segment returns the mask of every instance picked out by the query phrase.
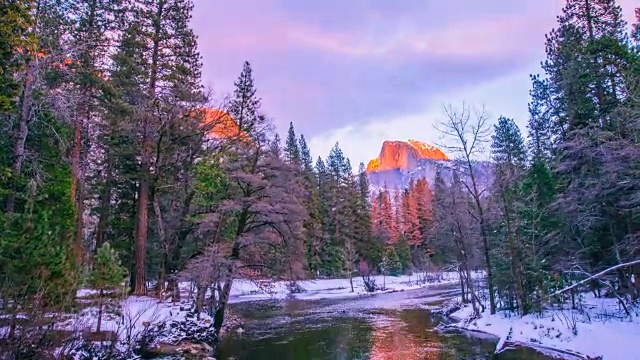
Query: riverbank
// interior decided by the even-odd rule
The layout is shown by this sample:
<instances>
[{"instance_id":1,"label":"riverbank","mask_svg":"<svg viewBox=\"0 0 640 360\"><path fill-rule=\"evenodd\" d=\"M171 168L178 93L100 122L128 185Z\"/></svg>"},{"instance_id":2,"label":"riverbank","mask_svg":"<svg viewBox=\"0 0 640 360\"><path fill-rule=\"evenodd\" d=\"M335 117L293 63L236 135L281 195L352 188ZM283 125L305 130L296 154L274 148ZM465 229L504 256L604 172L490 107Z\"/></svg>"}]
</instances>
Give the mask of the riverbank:
<instances>
[{"instance_id":1,"label":"riverbank","mask_svg":"<svg viewBox=\"0 0 640 360\"><path fill-rule=\"evenodd\" d=\"M229 310L247 321L243 324L238 324L221 338L217 348L224 356L217 359L246 358L265 356L264 348L268 348L279 354L297 350L299 346L316 346L316 355L331 356L331 352L362 348L368 351L371 359L387 359L400 350L409 359L420 359L432 353L448 354L442 359L455 359L473 354L477 358L490 358L498 339L458 334L439 335L436 327L443 318L430 311L459 295L459 287L454 276L442 276L429 283L417 283L416 275L409 277L390 277L380 280L386 283L387 289L369 296L357 288L351 293L348 279L326 279L300 282L298 291L291 293L276 290L287 288L285 283L272 283L269 291L256 291L265 287L260 283L251 285L242 281L233 293ZM112 332L119 347L126 349L134 345L137 339L159 324L178 329L200 329L196 333L210 329L211 319L203 313L199 320L189 316L192 307L191 298L186 293L181 303L173 303L148 297L129 297L119 302L120 312L107 311L103 324L103 332ZM150 350L167 350L181 352L199 351L199 341L181 341L174 331L161 339L155 338ZM95 326L95 307L87 306L85 313L69 320L65 327L72 331ZM525 346L516 351L508 351L496 359L542 359ZM83 291L85 301L90 301L92 291ZM305 359L301 353L295 353L295 360ZM330 350L321 345L328 341L331 345ZM332 335L337 328L342 334L336 337ZM75 321L83 318L85 323Z\"/></svg>"},{"instance_id":2,"label":"riverbank","mask_svg":"<svg viewBox=\"0 0 640 360\"><path fill-rule=\"evenodd\" d=\"M566 359L586 359L625 360L640 359L636 349L640 341L640 308L630 308L630 316L620 307L616 299L604 298L596 298L590 293L581 294L579 299L580 311L567 308L546 310L541 314L532 314L522 317L509 312L498 312L492 316L487 309L478 319L472 319L472 310L470 306L465 306L449 315L455 322L448 327L486 333L500 338L496 351L513 346L527 346L544 353L564 354Z\"/></svg>"},{"instance_id":3,"label":"riverbank","mask_svg":"<svg viewBox=\"0 0 640 360\"><path fill-rule=\"evenodd\" d=\"M353 278L350 282L349 278L304 280L297 281L293 292L289 281L270 281L238 279L234 281L229 300L230 304L249 301L294 299L307 301L327 299L342 299L368 297L373 295L426 288L436 286L454 284L459 280L456 272L441 272L437 273L417 274L398 276L371 276L379 288L373 292L366 292L362 278ZM140 296L131 296L118 300L115 307L118 311L105 311L101 326L102 330L120 333L124 337L130 337L150 325L170 321L179 321L184 319L192 305L193 293L189 283L181 283L180 287L183 301L176 303L162 301L154 297ZM83 310L59 326L67 329L81 327L87 329L95 328L97 324L97 309L95 305L97 291L90 289L80 289L77 295L79 302L86 304ZM210 321L205 314L202 314L203 321ZM479 277L483 274L479 272L473 275Z\"/></svg>"}]
</instances>

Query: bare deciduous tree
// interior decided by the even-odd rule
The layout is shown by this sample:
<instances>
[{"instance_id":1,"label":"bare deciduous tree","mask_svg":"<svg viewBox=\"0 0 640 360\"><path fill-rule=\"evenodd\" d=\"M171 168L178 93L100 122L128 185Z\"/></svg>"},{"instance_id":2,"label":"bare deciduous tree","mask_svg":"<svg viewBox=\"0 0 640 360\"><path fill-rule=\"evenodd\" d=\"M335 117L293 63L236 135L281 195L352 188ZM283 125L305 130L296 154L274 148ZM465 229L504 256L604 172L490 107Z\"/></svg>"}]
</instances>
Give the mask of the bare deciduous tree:
<instances>
[{"instance_id":1,"label":"bare deciduous tree","mask_svg":"<svg viewBox=\"0 0 640 360\"><path fill-rule=\"evenodd\" d=\"M306 217L306 212L302 202L304 191L296 168L273 155L268 147L270 143L263 132L252 137L252 141L241 141L236 143L221 163L228 177L228 186L223 200L209 209L201 226L201 231L214 229L214 236L205 252L195 257L193 261L205 264L206 269L196 266L191 267L193 273L199 273L208 269L218 269L214 277L209 279L217 282L214 298L214 327L218 333L223 325L225 311L233 282L239 275L240 269L248 267L261 268L274 273L293 273L297 267L293 264L293 260L303 258L302 224ZM219 232L222 224L231 225L230 231L224 235ZM252 132L256 131L260 124L253 124ZM210 249L227 249L214 251Z\"/></svg>"},{"instance_id":2,"label":"bare deciduous tree","mask_svg":"<svg viewBox=\"0 0 640 360\"><path fill-rule=\"evenodd\" d=\"M450 151L458 156L462 165L462 175L461 182L473 198L473 216L479 224L481 236L483 241L483 249L487 274L491 314L495 314L496 306L490 252L490 248L487 231L486 217L483 198L487 196L485 185L479 181L477 162L490 138L490 128L487 122L488 115L484 107L478 110L471 108L464 102L459 110L449 105L445 107L446 118L438 123L435 127L448 142L444 146Z\"/></svg>"}]
</instances>

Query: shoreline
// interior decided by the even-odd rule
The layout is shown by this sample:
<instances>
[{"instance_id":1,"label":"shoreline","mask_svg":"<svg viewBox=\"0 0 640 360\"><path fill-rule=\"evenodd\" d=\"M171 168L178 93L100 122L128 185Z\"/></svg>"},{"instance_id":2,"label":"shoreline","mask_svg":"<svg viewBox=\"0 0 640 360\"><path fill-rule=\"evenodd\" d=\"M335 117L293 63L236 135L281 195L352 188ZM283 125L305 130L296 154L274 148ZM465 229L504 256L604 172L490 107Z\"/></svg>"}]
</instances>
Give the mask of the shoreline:
<instances>
[{"instance_id":1,"label":"shoreline","mask_svg":"<svg viewBox=\"0 0 640 360\"><path fill-rule=\"evenodd\" d=\"M591 357L587 355L570 350L556 348L534 343L508 340L504 340L500 337L494 334L480 330L470 329L453 324L444 325L442 324L436 328L436 330L443 333L450 333L455 332L464 334L471 337L495 340L497 343L495 354L498 354L506 350L521 348L527 348L557 359L560 360L602 360L602 357Z\"/></svg>"},{"instance_id":2,"label":"shoreline","mask_svg":"<svg viewBox=\"0 0 640 360\"><path fill-rule=\"evenodd\" d=\"M443 333L452 332L460 332L473 337L490 338L497 341L495 353L514 348L528 348L552 357L565 360L620 360L629 359L629 354L633 352L633 346L640 341L640 317L632 316L627 319L613 319L612 314L616 314L614 306L615 300L604 298L590 298L587 294L583 294L584 305L581 309L553 308L538 314L530 314L522 317L508 312L499 312L491 316L487 310L478 318L471 318L470 304L463 305L457 300L452 298L434 310L448 321L437 326L437 330Z\"/></svg>"}]
</instances>

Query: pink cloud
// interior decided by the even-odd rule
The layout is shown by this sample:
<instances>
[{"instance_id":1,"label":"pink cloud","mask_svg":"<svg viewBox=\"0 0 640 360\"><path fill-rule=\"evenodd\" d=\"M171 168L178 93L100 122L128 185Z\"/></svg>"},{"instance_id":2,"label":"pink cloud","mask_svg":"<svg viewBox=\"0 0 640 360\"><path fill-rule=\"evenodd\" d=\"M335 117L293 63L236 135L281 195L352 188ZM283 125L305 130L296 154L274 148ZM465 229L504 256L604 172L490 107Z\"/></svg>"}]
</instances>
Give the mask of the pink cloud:
<instances>
[{"instance_id":1,"label":"pink cloud","mask_svg":"<svg viewBox=\"0 0 640 360\"><path fill-rule=\"evenodd\" d=\"M553 25L554 19L548 16L528 16L524 14L490 18L481 18L471 22L456 22L440 29L428 30L401 31L399 26L389 29L387 36L370 38L363 34L328 32L302 25L296 25L294 29L288 33L288 40L293 44L317 49L342 55L357 57L378 57L395 58L407 55L421 55L435 57L492 57L525 54L531 52L531 43L543 38L544 33Z\"/></svg>"}]
</instances>

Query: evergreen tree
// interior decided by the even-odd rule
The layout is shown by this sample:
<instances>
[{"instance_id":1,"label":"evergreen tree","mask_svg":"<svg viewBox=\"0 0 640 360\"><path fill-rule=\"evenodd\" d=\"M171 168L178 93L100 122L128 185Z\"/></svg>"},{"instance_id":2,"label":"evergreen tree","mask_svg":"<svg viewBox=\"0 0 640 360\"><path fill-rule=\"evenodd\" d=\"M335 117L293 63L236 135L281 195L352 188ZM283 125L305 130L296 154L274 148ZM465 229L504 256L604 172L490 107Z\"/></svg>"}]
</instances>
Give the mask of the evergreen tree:
<instances>
[{"instance_id":1,"label":"evergreen tree","mask_svg":"<svg viewBox=\"0 0 640 360\"><path fill-rule=\"evenodd\" d=\"M300 157L302 165L304 169L307 173L313 173L313 162L311 154L308 146L305 139L304 135L301 134L299 140Z\"/></svg>"},{"instance_id":2,"label":"evergreen tree","mask_svg":"<svg viewBox=\"0 0 640 360\"><path fill-rule=\"evenodd\" d=\"M278 158L282 158L283 153L282 148L281 140L279 135L276 133L270 144L269 148L272 154Z\"/></svg>"},{"instance_id":3,"label":"evergreen tree","mask_svg":"<svg viewBox=\"0 0 640 360\"><path fill-rule=\"evenodd\" d=\"M397 255L397 258L400 265L399 273L406 273L410 271L412 266L411 257L411 250L405 236L400 236L394 250Z\"/></svg>"},{"instance_id":4,"label":"evergreen tree","mask_svg":"<svg viewBox=\"0 0 640 360\"><path fill-rule=\"evenodd\" d=\"M498 223L494 235L499 234L497 250L500 251L505 248L509 249L508 256L510 265L507 272L511 276L506 276L500 267L496 264L496 278L507 278L505 286L506 290L516 294L518 300L520 315L528 313L528 301L529 295L524 292L524 285L522 250L519 234L520 221L517 217L519 207L517 190L523 174L526 160L526 150L523 139L517 126L513 120L501 116L494 128L494 134L492 138L492 156L495 166L495 172L492 193L497 204L496 214ZM498 260L504 256L496 256Z\"/></svg>"},{"instance_id":5,"label":"evergreen tree","mask_svg":"<svg viewBox=\"0 0 640 360\"><path fill-rule=\"evenodd\" d=\"M597 269L619 263L623 260L617 250L625 234L618 227L609 225L625 223L625 215L621 214L611 200L615 197L608 191L597 190L612 187L613 183L605 184L606 174L610 172L611 156L618 151L608 152L607 144L614 143L612 133L618 133L625 137L625 126L615 114L625 97L624 77L630 65L629 49L626 43L625 25L620 8L613 0L569 0L558 19L558 27L547 37L547 58L543 67L547 76L548 92L553 111L552 120L562 131L552 169L558 174L561 187L552 207L558 217L566 224L560 232L566 238L565 249L567 255L578 252L585 254L586 268Z\"/></svg>"},{"instance_id":6,"label":"evergreen tree","mask_svg":"<svg viewBox=\"0 0 640 360\"><path fill-rule=\"evenodd\" d=\"M357 176L357 205L355 214L356 218L354 231L357 242L358 253L369 265L375 267L379 261L380 255L379 243L375 239L372 232L372 207L370 203L370 190L368 176L366 172L364 163L360 163Z\"/></svg>"},{"instance_id":7,"label":"evergreen tree","mask_svg":"<svg viewBox=\"0 0 640 360\"><path fill-rule=\"evenodd\" d=\"M132 278L132 291L137 294L146 294L148 263L147 258L149 234L149 210L154 200L156 188L166 188L164 183L176 172L174 166L180 166L182 158L175 155L194 144L184 141L201 135L197 126L203 118L193 118L196 109L201 108L205 100L200 84L201 59L197 49L196 37L189 24L193 7L192 0L139 0L129 9L131 20L122 37L114 61L114 70L111 79L117 90L110 102L128 117L117 116L116 123L122 132L120 136L129 137L129 146L137 163L133 173L137 187L134 238L134 261L135 267Z\"/></svg>"},{"instance_id":8,"label":"evergreen tree","mask_svg":"<svg viewBox=\"0 0 640 360\"><path fill-rule=\"evenodd\" d=\"M104 295L105 291L109 291L117 289L127 277L127 269L120 265L120 261L115 251L110 247L109 243L105 243L97 250L93 269L88 278L88 284L91 288L99 290L99 305L97 327L96 331L100 333L104 302Z\"/></svg>"},{"instance_id":9,"label":"evergreen tree","mask_svg":"<svg viewBox=\"0 0 640 360\"><path fill-rule=\"evenodd\" d=\"M286 160L291 164L301 164L302 159L301 158L301 154L294 128L292 121L291 123L290 121L288 133L285 144L285 148ZM303 139L303 137L300 138Z\"/></svg>"},{"instance_id":10,"label":"evergreen tree","mask_svg":"<svg viewBox=\"0 0 640 360\"><path fill-rule=\"evenodd\" d=\"M32 26L32 18L31 9L33 5L31 1L25 0L23 1L7 1L0 4L0 117L5 112L14 109L16 105L15 100L18 96L20 91L20 83L17 76L18 72L23 70L26 65L25 56L31 47L32 40L29 36L29 31Z\"/></svg>"},{"instance_id":11,"label":"evergreen tree","mask_svg":"<svg viewBox=\"0 0 640 360\"><path fill-rule=\"evenodd\" d=\"M387 274L391 276L398 276L402 274L403 266L402 262L394 246L387 249L387 253L386 257L387 261L386 266L387 270Z\"/></svg>"},{"instance_id":12,"label":"evergreen tree","mask_svg":"<svg viewBox=\"0 0 640 360\"><path fill-rule=\"evenodd\" d=\"M322 219L320 215L320 197L317 178L313 166L310 150L307 145L304 136L300 135L299 141L300 157L299 163L302 167L303 183L306 194L304 202L308 215L304 225L305 233L306 262L308 269L311 274L317 274L320 269L321 246L323 238L322 229ZM287 139L288 144L291 140Z\"/></svg>"},{"instance_id":13,"label":"evergreen tree","mask_svg":"<svg viewBox=\"0 0 640 360\"><path fill-rule=\"evenodd\" d=\"M531 75L532 84L532 88L529 93L531 100L528 106L529 113L528 130L530 139L529 144L533 157L546 161L549 161L554 153L557 145L554 140L559 137L553 135L559 128L555 127L552 117L554 108L548 103L549 95L549 87L547 79L541 79L539 75Z\"/></svg>"},{"instance_id":14,"label":"evergreen tree","mask_svg":"<svg viewBox=\"0 0 640 360\"><path fill-rule=\"evenodd\" d=\"M260 129L254 129L260 122L260 115L258 111L261 106L261 100L257 95L257 90L254 85L254 81L251 66L249 62L245 62L243 66L242 72L234 84L235 88L233 98L230 103L228 112L238 125L240 131L250 134L256 134L261 133Z\"/></svg>"},{"instance_id":15,"label":"evergreen tree","mask_svg":"<svg viewBox=\"0 0 640 360\"><path fill-rule=\"evenodd\" d=\"M86 261L85 250L85 227L83 221L87 214L85 210L85 202L90 195L88 187L88 174L97 171L88 167L90 155L96 153L95 148L91 149L93 142L88 138L89 130L95 131L103 111L98 95L104 86L107 70L106 65L109 54L113 49L110 33L118 33L121 29L116 20L123 12L122 4L116 0L90 0L78 3L73 9L73 17L77 18L71 31L73 52L66 61L71 71L72 93L76 103L73 110L73 142L70 154L73 174L71 192L71 198L75 201L76 211L76 220L75 243L76 261L81 262Z\"/></svg>"},{"instance_id":16,"label":"evergreen tree","mask_svg":"<svg viewBox=\"0 0 640 360\"><path fill-rule=\"evenodd\" d=\"M62 57L69 50L68 33L71 21L67 13L70 1L41 1L37 3L22 1L3 2L0 6L0 116L6 135L0 138L0 201L3 205L0 211L0 284L4 300L2 312L9 315L9 337L29 333L28 321L19 332L16 316L23 312L28 318L46 309L56 311L68 306L75 295L77 276L72 251L74 208L70 200L71 174L65 154L70 135L68 114L73 104L67 101L60 101L66 89L68 72Z\"/></svg>"}]
</instances>

